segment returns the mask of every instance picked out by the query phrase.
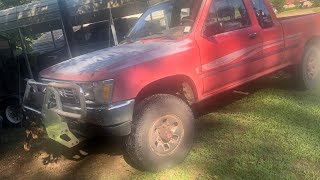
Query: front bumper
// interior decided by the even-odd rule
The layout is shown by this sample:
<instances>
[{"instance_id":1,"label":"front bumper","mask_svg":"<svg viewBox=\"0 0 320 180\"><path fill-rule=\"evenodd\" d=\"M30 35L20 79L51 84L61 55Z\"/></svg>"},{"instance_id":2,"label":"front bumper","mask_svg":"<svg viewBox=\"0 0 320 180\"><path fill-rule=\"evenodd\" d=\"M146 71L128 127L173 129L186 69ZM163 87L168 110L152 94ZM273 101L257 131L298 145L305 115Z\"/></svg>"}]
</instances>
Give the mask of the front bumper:
<instances>
[{"instance_id":1,"label":"front bumper","mask_svg":"<svg viewBox=\"0 0 320 180\"><path fill-rule=\"evenodd\" d=\"M57 140L57 136L61 136L63 131L69 131L76 137L80 135L86 137L94 135L105 135L124 136L131 133L131 127L134 105L134 100L131 100L120 102L110 104L104 107L90 107L85 102L84 94L80 86L72 83L40 83L33 80L29 80L25 92L23 106L27 117L41 118L44 125L50 138L59 142L69 147L72 147L79 143L79 140L71 137L72 142L60 142L61 138ZM64 103L61 99L61 93L58 92L63 88L65 88L74 92L75 99L77 99L78 104L74 104ZM54 131L48 133L52 128ZM54 102L54 106L52 106L52 102Z\"/></svg>"}]
</instances>

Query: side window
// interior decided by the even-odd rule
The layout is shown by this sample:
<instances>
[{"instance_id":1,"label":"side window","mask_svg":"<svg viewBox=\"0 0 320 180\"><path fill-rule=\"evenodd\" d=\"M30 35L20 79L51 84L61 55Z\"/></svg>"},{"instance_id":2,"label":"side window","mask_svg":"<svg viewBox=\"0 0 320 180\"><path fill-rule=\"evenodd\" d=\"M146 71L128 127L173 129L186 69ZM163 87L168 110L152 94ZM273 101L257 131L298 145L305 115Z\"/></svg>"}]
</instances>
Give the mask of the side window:
<instances>
[{"instance_id":1,"label":"side window","mask_svg":"<svg viewBox=\"0 0 320 180\"><path fill-rule=\"evenodd\" d=\"M152 32L160 32L169 28L169 25L170 19L169 19L171 16L168 16L168 13L171 15L171 12L168 12L167 13L163 10L159 10L154 12L153 12L148 16L145 18L146 26L149 29L153 29L149 31Z\"/></svg>"},{"instance_id":2,"label":"side window","mask_svg":"<svg viewBox=\"0 0 320 180\"><path fill-rule=\"evenodd\" d=\"M257 19L259 23L262 28L268 28L273 26L273 24L272 19L268 10L264 2L264 0L251 0L251 3L254 9Z\"/></svg>"},{"instance_id":3,"label":"side window","mask_svg":"<svg viewBox=\"0 0 320 180\"><path fill-rule=\"evenodd\" d=\"M205 26L204 35L209 36L222 33L231 31L244 28L250 26L251 22L245 6L242 0L214 0L211 5L210 8L208 16L206 20Z\"/></svg>"}]
</instances>

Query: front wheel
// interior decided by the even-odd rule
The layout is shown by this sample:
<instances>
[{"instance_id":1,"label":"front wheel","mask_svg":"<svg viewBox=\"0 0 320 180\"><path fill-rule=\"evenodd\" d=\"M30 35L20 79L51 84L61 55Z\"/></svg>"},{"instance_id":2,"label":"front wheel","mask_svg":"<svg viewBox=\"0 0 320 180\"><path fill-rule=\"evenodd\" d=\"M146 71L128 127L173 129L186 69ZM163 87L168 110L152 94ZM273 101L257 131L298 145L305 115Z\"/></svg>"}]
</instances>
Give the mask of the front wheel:
<instances>
[{"instance_id":1,"label":"front wheel","mask_svg":"<svg viewBox=\"0 0 320 180\"><path fill-rule=\"evenodd\" d=\"M159 171L177 164L184 160L191 148L193 142L194 130L194 119L193 114L189 106L184 101L173 95L158 94L145 99L137 107L135 115L131 134L127 137L126 144L126 149L127 155L131 163L136 167L142 170L151 171Z\"/></svg>"}]
</instances>

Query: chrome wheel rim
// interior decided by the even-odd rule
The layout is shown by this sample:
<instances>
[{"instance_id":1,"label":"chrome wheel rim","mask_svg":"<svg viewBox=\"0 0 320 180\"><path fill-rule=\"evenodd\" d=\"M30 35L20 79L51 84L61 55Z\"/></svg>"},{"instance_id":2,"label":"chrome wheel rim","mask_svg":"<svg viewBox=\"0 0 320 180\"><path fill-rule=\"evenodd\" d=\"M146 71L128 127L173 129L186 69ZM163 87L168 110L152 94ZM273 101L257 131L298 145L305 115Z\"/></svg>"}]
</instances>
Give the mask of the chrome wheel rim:
<instances>
[{"instance_id":1,"label":"chrome wheel rim","mask_svg":"<svg viewBox=\"0 0 320 180\"><path fill-rule=\"evenodd\" d=\"M21 122L23 117L21 110L20 111L19 107L13 105L9 105L9 107L8 105L5 111L6 119L10 122L14 124L17 124Z\"/></svg>"},{"instance_id":2,"label":"chrome wheel rim","mask_svg":"<svg viewBox=\"0 0 320 180\"><path fill-rule=\"evenodd\" d=\"M153 125L149 131L149 143L152 150L154 152L160 156L166 156L171 154L176 150L180 143L184 135L184 130L182 122L177 116L173 115L165 115L156 120Z\"/></svg>"},{"instance_id":3,"label":"chrome wheel rim","mask_svg":"<svg viewBox=\"0 0 320 180\"><path fill-rule=\"evenodd\" d=\"M311 80L316 80L318 76L319 72L319 62L317 58L313 55L312 55L308 58L307 69L307 77Z\"/></svg>"}]
</instances>

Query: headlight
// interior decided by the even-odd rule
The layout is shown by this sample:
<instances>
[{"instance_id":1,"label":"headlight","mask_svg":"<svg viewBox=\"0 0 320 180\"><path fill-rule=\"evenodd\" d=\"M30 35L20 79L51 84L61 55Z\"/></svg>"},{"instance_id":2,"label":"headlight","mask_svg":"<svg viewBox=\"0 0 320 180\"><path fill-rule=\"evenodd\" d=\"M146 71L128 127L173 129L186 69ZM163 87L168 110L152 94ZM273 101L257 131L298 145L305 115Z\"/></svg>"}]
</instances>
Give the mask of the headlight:
<instances>
[{"instance_id":1,"label":"headlight","mask_svg":"<svg viewBox=\"0 0 320 180\"><path fill-rule=\"evenodd\" d=\"M103 81L88 83L83 83L79 84L82 88L84 92L85 98L87 100L92 101L97 104L107 104L111 102L112 98L113 84L113 80L105 80L107 81Z\"/></svg>"}]
</instances>

